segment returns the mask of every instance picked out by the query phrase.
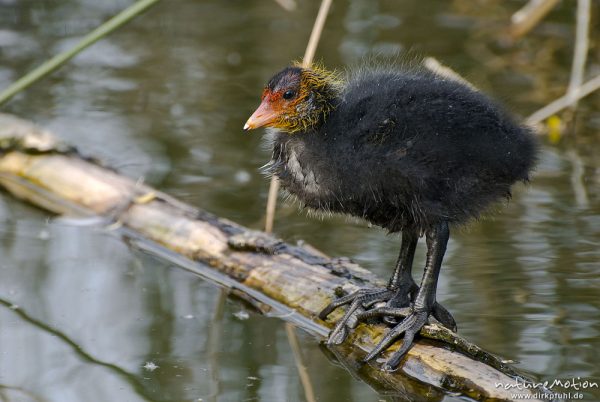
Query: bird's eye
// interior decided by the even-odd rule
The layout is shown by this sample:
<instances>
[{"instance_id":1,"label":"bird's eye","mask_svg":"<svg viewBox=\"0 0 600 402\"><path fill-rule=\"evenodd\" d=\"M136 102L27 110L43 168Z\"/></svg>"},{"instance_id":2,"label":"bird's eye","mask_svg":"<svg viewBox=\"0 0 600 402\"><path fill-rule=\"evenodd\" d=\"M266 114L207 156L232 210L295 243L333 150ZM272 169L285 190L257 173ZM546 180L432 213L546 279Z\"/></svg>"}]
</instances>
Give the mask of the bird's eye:
<instances>
[{"instance_id":1,"label":"bird's eye","mask_svg":"<svg viewBox=\"0 0 600 402\"><path fill-rule=\"evenodd\" d=\"M295 92L292 90L288 90L283 94L283 98L287 100L291 99L295 96Z\"/></svg>"}]
</instances>

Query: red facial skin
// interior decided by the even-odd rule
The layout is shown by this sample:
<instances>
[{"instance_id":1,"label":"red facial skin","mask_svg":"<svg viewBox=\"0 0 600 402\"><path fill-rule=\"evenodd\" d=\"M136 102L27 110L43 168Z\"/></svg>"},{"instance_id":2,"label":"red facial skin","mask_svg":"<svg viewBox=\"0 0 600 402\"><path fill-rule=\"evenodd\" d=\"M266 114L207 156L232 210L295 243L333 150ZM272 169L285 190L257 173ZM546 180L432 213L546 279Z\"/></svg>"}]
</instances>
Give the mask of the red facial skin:
<instances>
[{"instance_id":1,"label":"red facial skin","mask_svg":"<svg viewBox=\"0 0 600 402\"><path fill-rule=\"evenodd\" d=\"M261 103L251 116L247 121L244 127L245 130L250 130L265 126L279 128L280 118L283 114L294 112L296 102L283 99L283 94L286 90L285 88L275 92L270 91L267 87L263 91Z\"/></svg>"}]
</instances>

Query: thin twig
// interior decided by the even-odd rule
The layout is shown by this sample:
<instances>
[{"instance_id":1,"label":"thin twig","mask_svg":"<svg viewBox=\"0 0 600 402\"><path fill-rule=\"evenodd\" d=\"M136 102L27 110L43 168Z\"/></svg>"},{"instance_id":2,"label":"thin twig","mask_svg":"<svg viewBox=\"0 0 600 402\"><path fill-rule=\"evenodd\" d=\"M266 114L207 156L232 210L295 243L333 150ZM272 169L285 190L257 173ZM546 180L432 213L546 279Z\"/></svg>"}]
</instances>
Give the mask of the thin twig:
<instances>
[{"instance_id":1,"label":"thin twig","mask_svg":"<svg viewBox=\"0 0 600 402\"><path fill-rule=\"evenodd\" d=\"M303 362L300 345L295 332L295 326L287 322L285 325L286 332L293 354L296 365L307 402L316 402L313 386L306 366Z\"/></svg>"},{"instance_id":2,"label":"thin twig","mask_svg":"<svg viewBox=\"0 0 600 402\"><path fill-rule=\"evenodd\" d=\"M533 125L537 124L560 111L565 108L570 106L573 102L583 98L596 90L600 89L600 75L599 75L589 80L579 87L574 90L573 93L564 95L556 100L535 112L526 119L526 123Z\"/></svg>"},{"instance_id":3,"label":"thin twig","mask_svg":"<svg viewBox=\"0 0 600 402\"><path fill-rule=\"evenodd\" d=\"M223 320L225 304L227 293L225 289L221 288L218 295L213 315L208 332L207 340L208 358L211 372L210 391L208 398L211 401L217 401L221 393L220 368L219 360L221 348L221 340L223 336Z\"/></svg>"},{"instance_id":4,"label":"thin twig","mask_svg":"<svg viewBox=\"0 0 600 402\"><path fill-rule=\"evenodd\" d=\"M539 23L555 6L558 2L558 0L530 0L527 4L511 16L512 25L510 28L510 34L513 40L525 35Z\"/></svg>"},{"instance_id":5,"label":"thin twig","mask_svg":"<svg viewBox=\"0 0 600 402\"><path fill-rule=\"evenodd\" d=\"M436 74L458 82L470 88L475 91L478 91L477 87L470 82L465 78L451 68L439 62L436 58L432 57L426 57L422 62L425 67Z\"/></svg>"},{"instance_id":6,"label":"thin twig","mask_svg":"<svg viewBox=\"0 0 600 402\"><path fill-rule=\"evenodd\" d=\"M325 21L331 5L332 0L322 0L311 34L303 59L302 66L307 69L312 63ZM276 176L273 174L270 184L268 195L266 213L265 232L271 233L273 229L275 210L276 210L277 198L279 187L279 182Z\"/></svg>"},{"instance_id":7,"label":"thin twig","mask_svg":"<svg viewBox=\"0 0 600 402\"><path fill-rule=\"evenodd\" d=\"M570 180L577 206L582 208L589 206L589 199L585 185L584 179L585 173L585 167L583 162L576 150L571 150L566 153L567 159L572 163L572 172L570 176Z\"/></svg>"},{"instance_id":8,"label":"thin twig","mask_svg":"<svg viewBox=\"0 0 600 402\"><path fill-rule=\"evenodd\" d=\"M280 185L277 177L274 174L271 178L268 194L267 205L266 210L265 233L272 233L274 222L274 218L277 202L277 198Z\"/></svg>"},{"instance_id":9,"label":"thin twig","mask_svg":"<svg viewBox=\"0 0 600 402\"><path fill-rule=\"evenodd\" d=\"M304 55L302 64L304 68L308 68L312 63L321 34L332 2L332 0L322 0L322 2L316 18L306 50Z\"/></svg>"},{"instance_id":10,"label":"thin twig","mask_svg":"<svg viewBox=\"0 0 600 402\"><path fill-rule=\"evenodd\" d=\"M569 107L574 110L577 105L576 93L578 88L582 86L589 44L589 31L591 4L591 0L578 0L576 30L576 36L574 54L570 80L567 95L571 103Z\"/></svg>"},{"instance_id":11,"label":"thin twig","mask_svg":"<svg viewBox=\"0 0 600 402\"><path fill-rule=\"evenodd\" d=\"M85 49L94 43L103 38L149 8L160 0L139 0L139 1L112 18L94 30L83 38L72 48L60 54L55 56L21 78L4 90L0 95L0 106L13 97L40 79L48 75Z\"/></svg>"}]
</instances>

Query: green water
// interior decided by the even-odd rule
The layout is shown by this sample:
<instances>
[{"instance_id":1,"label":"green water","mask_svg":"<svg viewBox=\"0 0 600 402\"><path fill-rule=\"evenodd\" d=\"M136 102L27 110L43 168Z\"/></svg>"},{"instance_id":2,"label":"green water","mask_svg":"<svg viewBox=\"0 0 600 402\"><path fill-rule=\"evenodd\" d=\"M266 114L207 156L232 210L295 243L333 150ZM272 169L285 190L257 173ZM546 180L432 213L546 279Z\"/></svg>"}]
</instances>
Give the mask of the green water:
<instances>
[{"instance_id":1,"label":"green water","mask_svg":"<svg viewBox=\"0 0 600 402\"><path fill-rule=\"evenodd\" d=\"M138 252L104 230L57 220L2 193L0 202L0 399L10 401L305 401L292 350L282 321L257 315L200 278ZM167 0L76 58L67 66L17 97L1 110L36 121L89 154L98 156L125 174L145 181L187 202L255 229L261 228L268 184L257 170L270 156L261 146L261 133L244 133L241 128L258 103L261 87L271 74L303 54L319 2L300 2L297 11L286 12L273 1L231 1ZM516 186L512 202L493 216L452 233L437 297L456 317L461 335L491 351L518 362L517 366L539 380L578 377L600 383L600 165L600 94L580 102L574 135L556 144L543 146L539 165L531 186ZM374 54L407 60L420 55L435 56L524 117L563 93L568 81L573 38L574 2L563 2L536 32L514 46L503 46L496 38L521 1L335 1L317 55L326 65L342 69ZM0 0L0 88L5 86L131 3L123 0ZM277 214L276 233L290 242L303 239L333 256L349 256L383 277L389 277L400 239L361 223L309 218L292 205L282 205ZM312 336L297 330L303 356L318 401L416 400L380 394L327 359ZM598 12L593 20L589 72L600 71ZM600 389L584 390L585 401L600 401ZM420 399L456 401L456 397L433 393ZM417 265L422 265L423 249L418 248Z\"/></svg>"}]
</instances>

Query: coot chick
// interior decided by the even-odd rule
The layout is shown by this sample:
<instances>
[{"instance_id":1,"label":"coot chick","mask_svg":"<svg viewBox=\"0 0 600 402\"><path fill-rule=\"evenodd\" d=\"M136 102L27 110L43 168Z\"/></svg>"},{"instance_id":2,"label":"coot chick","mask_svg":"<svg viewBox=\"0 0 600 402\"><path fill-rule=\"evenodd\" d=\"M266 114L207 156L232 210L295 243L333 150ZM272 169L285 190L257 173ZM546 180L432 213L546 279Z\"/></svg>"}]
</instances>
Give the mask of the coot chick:
<instances>
[{"instance_id":1,"label":"coot chick","mask_svg":"<svg viewBox=\"0 0 600 402\"><path fill-rule=\"evenodd\" d=\"M362 218L391 232L402 232L400 253L387 288L363 289L334 301L320 313L321 320L338 307L349 304L348 310L329 335L328 343L340 344L359 321L380 317L394 326L364 360L374 359L404 333L403 344L385 363L384 370L394 370L410 347L415 336L431 316L452 330L456 330L455 320L445 308L436 302L437 282L449 235L449 226L462 224L478 216L495 201L510 197L510 186L518 181L527 181L535 159L536 143L532 134L483 94L463 84L426 71L387 68L363 69L343 81L337 75L319 67L305 68L295 65L276 73L263 90L261 104L243 127L247 130L264 126L276 129L272 134L272 158L267 168L278 177L283 187L308 208L318 211L340 213ZM417 286L411 275L412 263L418 239L425 235L427 254L421 285Z\"/></svg>"}]
</instances>

